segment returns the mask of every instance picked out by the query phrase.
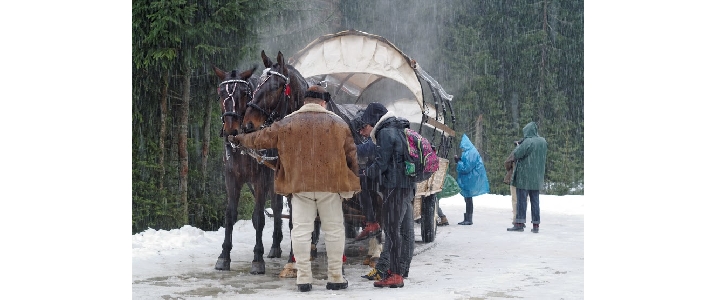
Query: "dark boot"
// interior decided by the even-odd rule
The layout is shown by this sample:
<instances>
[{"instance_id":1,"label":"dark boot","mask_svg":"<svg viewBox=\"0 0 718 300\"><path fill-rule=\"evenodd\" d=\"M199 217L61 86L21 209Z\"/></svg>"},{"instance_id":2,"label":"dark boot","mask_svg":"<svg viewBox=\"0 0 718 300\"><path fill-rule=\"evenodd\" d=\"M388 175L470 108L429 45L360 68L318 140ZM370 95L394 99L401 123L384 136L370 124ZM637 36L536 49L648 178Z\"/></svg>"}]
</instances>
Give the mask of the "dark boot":
<instances>
[{"instance_id":1,"label":"dark boot","mask_svg":"<svg viewBox=\"0 0 718 300\"><path fill-rule=\"evenodd\" d=\"M512 228L507 228L507 231L512 231L523 232L524 230L524 224L522 223L514 223Z\"/></svg>"},{"instance_id":2,"label":"dark boot","mask_svg":"<svg viewBox=\"0 0 718 300\"><path fill-rule=\"evenodd\" d=\"M340 283L336 283L328 282L326 286L326 289L331 290L335 290L346 289L348 286L348 282L347 281Z\"/></svg>"},{"instance_id":3,"label":"dark boot","mask_svg":"<svg viewBox=\"0 0 718 300\"><path fill-rule=\"evenodd\" d=\"M312 284L297 284L298 290L301 292L307 292L312 290Z\"/></svg>"},{"instance_id":4,"label":"dark boot","mask_svg":"<svg viewBox=\"0 0 718 300\"><path fill-rule=\"evenodd\" d=\"M467 215L465 212L464 217L464 221L457 224L462 225L471 225L473 224L472 219L472 213L468 213Z\"/></svg>"},{"instance_id":5,"label":"dark boot","mask_svg":"<svg viewBox=\"0 0 718 300\"><path fill-rule=\"evenodd\" d=\"M464 225L464 223L465 223L467 219L465 218L467 218L466 215L468 214L464 213L464 217L463 221L458 223L458 225Z\"/></svg>"},{"instance_id":6,"label":"dark boot","mask_svg":"<svg viewBox=\"0 0 718 300\"><path fill-rule=\"evenodd\" d=\"M533 224L533 227L531 231L533 233L538 233L539 231L539 224Z\"/></svg>"}]
</instances>

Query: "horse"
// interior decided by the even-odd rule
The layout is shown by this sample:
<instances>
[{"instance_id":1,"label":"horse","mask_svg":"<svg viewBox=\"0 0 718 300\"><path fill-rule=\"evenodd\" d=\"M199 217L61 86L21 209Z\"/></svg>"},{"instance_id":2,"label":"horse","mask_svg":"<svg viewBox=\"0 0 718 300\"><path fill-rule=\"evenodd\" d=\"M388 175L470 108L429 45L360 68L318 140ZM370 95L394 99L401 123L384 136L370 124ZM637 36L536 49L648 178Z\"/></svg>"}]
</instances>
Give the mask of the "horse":
<instances>
[{"instance_id":1,"label":"horse","mask_svg":"<svg viewBox=\"0 0 718 300\"><path fill-rule=\"evenodd\" d=\"M215 74L221 81L218 86L217 91L221 103L222 121L223 125L219 136L225 139L225 152L223 156L227 197L227 205L225 213L225 236L221 251L214 268L220 270L230 270L233 226L237 220L239 194L244 184L248 185L254 196L254 207L252 217L256 240L253 250L254 254L250 274L265 274L264 249L262 238L265 221L264 209L267 198L271 199L271 207L274 212L281 212L283 204L282 197L274 193L274 172L270 165L258 162L256 158L249 155L238 146L228 141L226 137L238 134L248 104L252 99L254 90L259 80L258 76L251 76L257 68L256 64L253 68L240 72L236 70L226 72L213 66ZM281 248L280 244L283 238L281 218L274 218L273 241L267 258L281 258Z\"/></svg>"}]
</instances>

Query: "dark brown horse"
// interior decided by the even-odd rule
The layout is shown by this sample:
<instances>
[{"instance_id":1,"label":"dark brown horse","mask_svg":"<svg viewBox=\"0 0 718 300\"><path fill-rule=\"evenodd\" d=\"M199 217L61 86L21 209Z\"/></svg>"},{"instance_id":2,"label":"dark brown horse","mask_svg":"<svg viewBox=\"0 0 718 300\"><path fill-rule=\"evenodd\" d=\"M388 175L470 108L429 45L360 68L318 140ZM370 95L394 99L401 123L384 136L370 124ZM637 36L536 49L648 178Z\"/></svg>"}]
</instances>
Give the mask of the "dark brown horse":
<instances>
[{"instance_id":1,"label":"dark brown horse","mask_svg":"<svg viewBox=\"0 0 718 300\"><path fill-rule=\"evenodd\" d=\"M227 141L227 136L238 134L248 104L252 99L253 91L257 87L258 77L252 76L257 66L241 73L236 70L226 72L214 66L215 73L221 81L217 90L221 106L223 126L220 135L225 141L225 151L223 158L225 165L225 181L228 201L225 216L225 237L222 246L222 251L215 265L216 270L230 270L230 254L232 247L232 235L233 227L237 219L239 195L244 184L248 184L254 195L255 200L252 221L256 234L254 253L251 270L251 274L265 274L265 263L263 259L264 250L262 235L265 223L264 207L267 199L271 199L271 208L276 215L282 211L283 202L281 195L274 194L274 171L266 165L260 164L258 160L244 152L240 147ZM267 258L281 257L281 251L280 244L283 238L282 229L282 218L274 218L273 242Z\"/></svg>"}]
</instances>

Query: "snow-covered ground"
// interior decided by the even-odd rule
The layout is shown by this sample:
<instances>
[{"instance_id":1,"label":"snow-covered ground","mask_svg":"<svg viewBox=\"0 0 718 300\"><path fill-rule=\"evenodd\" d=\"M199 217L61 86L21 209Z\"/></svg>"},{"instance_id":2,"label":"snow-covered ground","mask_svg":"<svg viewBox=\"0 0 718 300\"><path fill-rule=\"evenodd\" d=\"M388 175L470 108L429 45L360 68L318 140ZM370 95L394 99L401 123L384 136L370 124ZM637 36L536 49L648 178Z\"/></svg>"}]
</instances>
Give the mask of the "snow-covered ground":
<instances>
[{"instance_id":1,"label":"snow-covered ground","mask_svg":"<svg viewBox=\"0 0 718 300\"><path fill-rule=\"evenodd\" d=\"M540 233L505 231L511 224L511 196L485 195L474 198L474 224L470 226L456 225L462 220L465 206L462 196L458 195L440 200L440 206L452 224L438 228L436 242L422 243L418 223L415 229L417 243L409 275L403 288L374 288L371 281L361 278L371 268L360 263L361 257L351 258L345 268L345 276L349 283L348 289L337 291L326 290L326 265L322 263L323 235L320 236L320 258L313 263L315 276L314 289L307 293L297 292L295 279L282 279L277 275L286 262L289 249L289 233L286 220L283 227L285 237L282 246L283 258L267 259L267 274L251 275L249 271L255 234L250 220L237 221L234 229L231 271L216 271L214 266L223 241L223 230L206 232L190 226L168 231L150 229L132 236L132 299L276 299L300 298L325 299L341 298L354 299L498 299L512 298L535 299L584 299L584 196L553 196L541 195L541 222ZM271 244L271 222L267 224L263 236L266 252ZM354 241L348 238L347 243L353 245Z\"/></svg>"}]
</instances>

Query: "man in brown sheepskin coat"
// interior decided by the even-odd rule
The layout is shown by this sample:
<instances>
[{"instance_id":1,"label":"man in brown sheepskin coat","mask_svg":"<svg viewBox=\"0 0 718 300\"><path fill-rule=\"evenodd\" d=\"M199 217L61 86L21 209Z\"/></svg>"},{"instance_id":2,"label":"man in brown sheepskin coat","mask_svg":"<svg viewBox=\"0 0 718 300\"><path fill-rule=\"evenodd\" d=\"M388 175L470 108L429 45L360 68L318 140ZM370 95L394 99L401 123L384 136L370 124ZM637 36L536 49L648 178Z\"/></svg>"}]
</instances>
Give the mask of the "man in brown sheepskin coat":
<instances>
[{"instance_id":1,"label":"man in brown sheepskin coat","mask_svg":"<svg viewBox=\"0 0 718 300\"><path fill-rule=\"evenodd\" d=\"M249 148L262 149L277 148L279 157L275 174L275 192L286 196L291 195L293 228L291 236L297 268L297 285L300 292L311 291L313 278L310 259L310 242L316 216L320 215L321 229L325 234L328 265L328 282L326 288L332 290L347 289L348 283L342 275L342 261L345 244L345 229L343 223L342 198L348 199L361 190L359 181L356 148L349 126L337 115L326 109L326 102L330 100L330 95L322 86L311 86L306 92L303 106L293 113L274 123L269 127L249 134L240 134L233 140Z\"/></svg>"}]
</instances>

